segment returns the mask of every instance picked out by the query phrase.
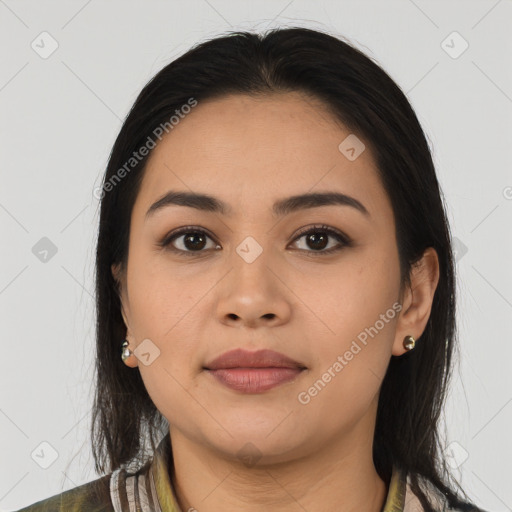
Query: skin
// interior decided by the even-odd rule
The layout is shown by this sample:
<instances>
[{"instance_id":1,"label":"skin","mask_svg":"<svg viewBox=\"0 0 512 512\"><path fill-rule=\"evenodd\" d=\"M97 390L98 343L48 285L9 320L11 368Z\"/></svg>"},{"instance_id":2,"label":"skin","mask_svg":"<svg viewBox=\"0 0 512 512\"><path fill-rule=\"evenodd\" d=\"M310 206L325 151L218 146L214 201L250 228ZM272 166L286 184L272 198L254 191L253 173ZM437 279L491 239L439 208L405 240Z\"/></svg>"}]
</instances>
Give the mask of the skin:
<instances>
[{"instance_id":1,"label":"skin","mask_svg":"<svg viewBox=\"0 0 512 512\"><path fill-rule=\"evenodd\" d=\"M133 354L125 363L139 369L150 397L169 422L174 465L168 469L183 511L193 507L202 512L225 510L261 511L264 505L282 511L381 511L389 486L378 476L371 456L379 391L391 356L402 356L404 336L420 337L426 326L439 276L437 253L430 247L411 274L412 287L401 288L394 218L391 204L378 176L369 144L357 159L350 162L337 147L350 134L318 101L296 92L255 98L239 95L199 103L153 150L131 216L128 268L111 267L121 286L122 309L131 350L148 337L161 352L147 367ZM281 352L308 367L294 380L259 394L242 394L221 385L201 368L223 352L240 347L250 350L268 348ZM296 398L314 384L361 333L397 302L403 307L307 405ZM338 191L358 199L368 209L370 217L349 206L332 205L298 211L279 219L271 214L272 202L292 195L319 191ZM169 189L212 194L230 205L234 213L230 216L173 205L144 220L147 209ZM174 229L190 225L208 230L212 235L201 250L180 256L157 244ZM326 225L347 235L354 243L324 256L305 237L296 238L300 228ZM235 251L248 235L254 238L264 251L250 264ZM254 465L247 464L237 453L248 442L259 458ZM173 241L174 247L186 251L183 234ZM328 249L340 243L330 236Z\"/></svg>"}]
</instances>

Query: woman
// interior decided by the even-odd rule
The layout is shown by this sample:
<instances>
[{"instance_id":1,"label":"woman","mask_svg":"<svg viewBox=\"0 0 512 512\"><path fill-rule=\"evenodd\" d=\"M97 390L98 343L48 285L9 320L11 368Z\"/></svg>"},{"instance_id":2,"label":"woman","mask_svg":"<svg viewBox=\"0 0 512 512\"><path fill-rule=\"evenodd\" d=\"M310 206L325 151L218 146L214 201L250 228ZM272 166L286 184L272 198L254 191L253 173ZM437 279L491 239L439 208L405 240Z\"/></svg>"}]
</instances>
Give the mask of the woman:
<instances>
[{"instance_id":1,"label":"woman","mask_svg":"<svg viewBox=\"0 0 512 512\"><path fill-rule=\"evenodd\" d=\"M92 427L93 453L100 478L22 510L183 511L406 511L477 510L449 474L437 431L455 350L455 281L449 229L429 148L417 118L402 91L378 65L345 41L311 29L276 29L263 36L237 31L200 44L161 70L142 90L116 139L101 189L94 192L102 200L97 253L97 384Z\"/></svg>"}]
</instances>

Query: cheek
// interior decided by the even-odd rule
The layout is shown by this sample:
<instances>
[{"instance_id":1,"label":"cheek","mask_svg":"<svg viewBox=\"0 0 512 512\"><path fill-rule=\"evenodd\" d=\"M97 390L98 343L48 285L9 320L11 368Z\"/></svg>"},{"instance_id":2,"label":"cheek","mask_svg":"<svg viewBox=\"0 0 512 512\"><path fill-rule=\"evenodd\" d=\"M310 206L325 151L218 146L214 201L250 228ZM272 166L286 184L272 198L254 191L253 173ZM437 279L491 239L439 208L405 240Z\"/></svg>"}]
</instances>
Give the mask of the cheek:
<instances>
[{"instance_id":1,"label":"cheek","mask_svg":"<svg viewBox=\"0 0 512 512\"><path fill-rule=\"evenodd\" d=\"M332 420L331 427L323 426L322 428L336 428L343 424L347 428L363 416L377 396L390 359L397 317L400 310L400 305L387 290L377 286L373 288L367 287L365 293L350 293L350 287L339 292L336 299L330 303L334 305L331 317L327 316L331 332L326 330L324 336L320 336L314 350L314 362L310 376L301 390L302 394L296 398L307 408L307 418L324 417L327 411Z\"/></svg>"},{"instance_id":2,"label":"cheek","mask_svg":"<svg viewBox=\"0 0 512 512\"><path fill-rule=\"evenodd\" d=\"M377 322L379 331L388 335L392 321L396 316L396 311L393 307L399 295L399 273L398 262L392 251L387 253L382 249L373 246L372 249L354 253L338 265L322 269L315 273L304 273L308 278L296 281L294 289L299 297L304 297L305 309L304 317L312 330L314 323L319 332L328 342L326 347L341 348ZM381 319L382 315L385 315L383 326Z\"/></svg>"},{"instance_id":3,"label":"cheek","mask_svg":"<svg viewBox=\"0 0 512 512\"><path fill-rule=\"evenodd\" d=\"M313 383L319 380L317 388L327 387L331 389L318 403L335 396L356 407L360 400L367 405L377 391L383 378L390 359L396 323L401 306L397 301L399 290L399 270L397 256L393 252L393 247L389 247L387 251L374 247L340 265L327 277L316 276L315 285L308 281L301 293L308 298L307 303L313 305L312 309L315 314L307 313L309 338L319 340L314 349L314 369L309 382ZM388 257L377 257L373 255L389 254Z\"/></svg>"},{"instance_id":4,"label":"cheek","mask_svg":"<svg viewBox=\"0 0 512 512\"><path fill-rule=\"evenodd\" d=\"M167 408L174 403L183 405L190 396L183 390L189 387L198 363L199 343L197 321L201 305L200 299L208 289L208 283L200 282L180 276L159 264L150 265L139 262L139 268L131 274L129 284L130 316L132 332L138 344L147 339L151 340L158 355L149 366L139 361L139 370L147 390L156 406L165 414Z\"/></svg>"},{"instance_id":5,"label":"cheek","mask_svg":"<svg viewBox=\"0 0 512 512\"><path fill-rule=\"evenodd\" d=\"M158 348L160 356L150 365L146 366L139 361L139 370L148 393L156 407L170 422L190 406L192 389L199 359L200 339L197 323L198 307L198 298L188 289L180 286L176 278L164 278L159 275L159 279L150 279L145 282L142 293L136 298L135 293L132 301L136 306L131 310L137 319L135 335L138 341L149 337ZM203 296L206 290L201 290Z\"/></svg>"},{"instance_id":6,"label":"cheek","mask_svg":"<svg viewBox=\"0 0 512 512\"><path fill-rule=\"evenodd\" d=\"M188 277L181 267L169 263L166 259L164 253L157 255L140 251L139 255L135 253L131 262L131 273L128 278L130 307L138 337L152 337L163 342L167 337L172 336L173 331L188 312L199 299L203 286L194 286L194 278Z\"/></svg>"}]
</instances>

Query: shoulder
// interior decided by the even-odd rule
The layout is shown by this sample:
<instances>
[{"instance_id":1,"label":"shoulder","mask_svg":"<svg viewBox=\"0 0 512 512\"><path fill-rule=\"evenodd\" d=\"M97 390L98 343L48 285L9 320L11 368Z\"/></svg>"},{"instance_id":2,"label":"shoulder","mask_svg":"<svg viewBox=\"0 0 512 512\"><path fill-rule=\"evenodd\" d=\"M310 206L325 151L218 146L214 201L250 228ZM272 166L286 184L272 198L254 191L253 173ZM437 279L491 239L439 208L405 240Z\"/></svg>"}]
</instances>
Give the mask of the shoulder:
<instances>
[{"instance_id":1,"label":"shoulder","mask_svg":"<svg viewBox=\"0 0 512 512\"><path fill-rule=\"evenodd\" d=\"M100 478L74 488L55 495L14 512L81 512L86 510L89 512L114 512L110 495L110 485L111 473Z\"/></svg>"}]
</instances>

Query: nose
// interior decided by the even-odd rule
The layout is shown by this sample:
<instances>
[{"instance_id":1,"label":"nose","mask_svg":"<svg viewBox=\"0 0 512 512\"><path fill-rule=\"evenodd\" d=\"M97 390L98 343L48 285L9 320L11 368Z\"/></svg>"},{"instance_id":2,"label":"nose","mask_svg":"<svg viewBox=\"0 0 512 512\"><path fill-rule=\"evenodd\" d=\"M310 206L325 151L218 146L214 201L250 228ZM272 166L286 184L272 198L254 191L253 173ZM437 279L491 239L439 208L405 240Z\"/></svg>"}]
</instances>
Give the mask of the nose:
<instances>
[{"instance_id":1,"label":"nose","mask_svg":"<svg viewBox=\"0 0 512 512\"><path fill-rule=\"evenodd\" d=\"M217 305L217 315L220 321L226 325L250 328L277 326L288 322L291 316L293 294L285 284L286 277L279 274L261 254L254 262L248 263L242 259L234 262L234 267L224 281L220 290Z\"/></svg>"}]
</instances>

